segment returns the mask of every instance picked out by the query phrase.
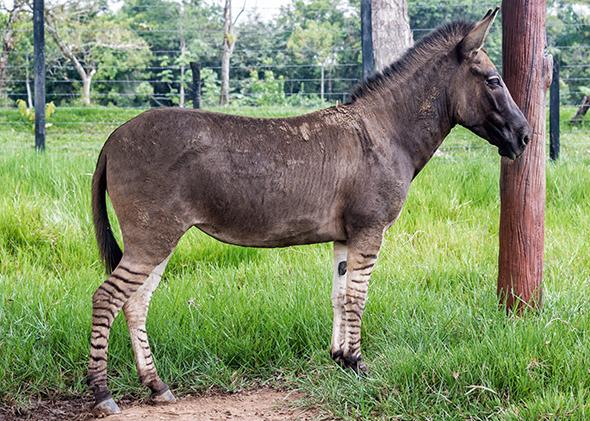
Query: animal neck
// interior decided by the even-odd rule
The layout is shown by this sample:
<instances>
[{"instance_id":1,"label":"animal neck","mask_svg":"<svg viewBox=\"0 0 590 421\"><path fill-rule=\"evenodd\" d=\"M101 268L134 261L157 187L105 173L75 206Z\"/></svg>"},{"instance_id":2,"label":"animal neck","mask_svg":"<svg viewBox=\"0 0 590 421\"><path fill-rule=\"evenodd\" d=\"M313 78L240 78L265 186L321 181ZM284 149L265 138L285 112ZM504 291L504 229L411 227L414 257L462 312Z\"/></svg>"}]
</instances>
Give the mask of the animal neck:
<instances>
[{"instance_id":1,"label":"animal neck","mask_svg":"<svg viewBox=\"0 0 590 421\"><path fill-rule=\"evenodd\" d=\"M452 64L450 59L440 57L418 68L413 73L407 74L395 73L382 80L378 88L371 89L356 101L365 112L364 119L373 142L390 147L390 158L397 161L404 158L407 170L413 171L412 178L416 176L431 158L455 124L448 97L447 86L452 73Z\"/></svg>"},{"instance_id":2,"label":"animal neck","mask_svg":"<svg viewBox=\"0 0 590 421\"><path fill-rule=\"evenodd\" d=\"M415 46L408 50L401 59L360 86L352 95L351 105L357 112L358 117L363 123L364 133L373 144L391 148L389 155L393 161L403 161L403 167L413 172L412 177L420 171L432 156L455 124L448 91L451 79L455 73L457 64L456 47L473 28L473 23L453 22L439 28L417 42Z\"/></svg>"}]
</instances>

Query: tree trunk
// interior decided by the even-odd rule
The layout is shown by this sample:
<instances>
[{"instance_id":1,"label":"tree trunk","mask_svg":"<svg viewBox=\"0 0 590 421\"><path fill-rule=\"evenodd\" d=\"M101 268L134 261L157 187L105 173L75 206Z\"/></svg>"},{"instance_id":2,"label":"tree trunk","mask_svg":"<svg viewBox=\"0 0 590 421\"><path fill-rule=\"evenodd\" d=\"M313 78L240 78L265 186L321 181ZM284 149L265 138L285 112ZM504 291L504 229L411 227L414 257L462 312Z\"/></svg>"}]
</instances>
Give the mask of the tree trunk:
<instances>
[{"instance_id":1,"label":"tree trunk","mask_svg":"<svg viewBox=\"0 0 590 421\"><path fill-rule=\"evenodd\" d=\"M584 96L584 97L576 113L572 119L571 119L570 123L574 125L581 124L583 120L584 117L590 108L590 96Z\"/></svg>"},{"instance_id":2,"label":"tree trunk","mask_svg":"<svg viewBox=\"0 0 590 421\"><path fill-rule=\"evenodd\" d=\"M185 104L185 93L184 80L186 68L184 62L184 57L186 53L186 43L184 33L181 33L180 42L180 52L182 60L180 66L180 74L179 97L179 107L184 108Z\"/></svg>"},{"instance_id":3,"label":"tree trunk","mask_svg":"<svg viewBox=\"0 0 590 421\"><path fill-rule=\"evenodd\" d=\"M26 78L25 80L27 96L27 104L29 108L33 108L33 103L32 90L30 84L29 62L28 58L27 57L25 72L25 76Z\"/></svg>"},{"instance_id":4,"label":"tree trunk","mask_svg":"<svg viewBox=\"0 0 590 421\"><path fill-rule=\"evenodd\" d=\"M185 14L184 5L181 1L180 6L179 31L180 53L181 60L180 67L180 74L179 97L179 107L184 108L185 104L185 89L184 85L185 67L184 63L186 51L186 40L184 30L184 22Z\"/></svg>"},{"instance_id":5,"label":"tree trunk","mask_svg":"<svg viewBox=\"0 0 590 421\"><path fill-rule=\"evenodd\" d=\"M325 81L325 67L323 64L319 67L321 67L321 71L320 90L320 95L322 102L324 101L325 93L324 85Z\"/></svg>"},{"instance_id":6,"label":"tree trunk","mask_svg":"<svg viewBox=\"0 0 590 421\"><path fill-rule=\"evenodd\" d=\"M184 82L185 68L184 64L180 64L180 76L179 97L179 107L184 108L185 104L185 93Z\"/></svg>"},{"instance_id":7,"label":"tree trunk","mask_svg":"<svg viewBox=\"0 0 590 421\"><path fill-rule=\"evenodd\" d=\"M221 62L221 82L220 105L229 105L229 83L230 61L231 55L232 55L235 43L235 38L232 33L233 25L231 15L231 0L225 0L224 11L224 33L222 57Z\"/></svg>"},{"instance_id":8,"label":"tree trunk","mask_svg":"<svg viewBox=\"0 0 590 421\"><path fill-rule=\"evenodd\" d=\"M84 75L80 75L82 78L82 84L83 82L81 100L84 105L90 105L91 103L91 99L90 95L92 78L94 74L94 70L89 73Z\"/></svg>"},{"instance_id":9,"label":"tree trunk","mask_svg":"<svg viewBox=\"0 0 590 421\"><path fill-rule=\"evenodd\" d=\"M534 308L542 305L542 290L541 285L543 274L544 250L545 172L545 95L551 75L551 61L544 56L546 0L504 0L502 6L503 28L503 72L506 85L533 129L533 135L523 155L514 161L502 157L500 184L501 206L499 242L499 270L497 291L501 302L509 310L520 312L526 307Z\"/></svg>"},{"instance_id":10,"label":"tree trunk","mask_svg":"<svg viewBox=\"0 0 590 421\"><path fill-rule=\"evenodd\" d=\"M371 0L372 40L373 45L374 67L374 71L381 71L399 58L407 48L413 44L413 38L409 23L407 0Z\"/></svg>"},{"instance_id":11,"label":"tree trunk","mask_svg":"<svg viewBox=\"0 0 590 421\"><path fill-rule=\"evenodd\" d=\"M60 36L54 23L52 15L50 13L46 13L45 17L46 19L46 23L45 27L58 46L64 57L71 61L75 68L83 83L81 97L82 103L85 105L90 105L90 91L92 79L96 72L96 68L91 68L88 72L73 52L69 45L66 44Z\"/></svg>"}]
</instances>

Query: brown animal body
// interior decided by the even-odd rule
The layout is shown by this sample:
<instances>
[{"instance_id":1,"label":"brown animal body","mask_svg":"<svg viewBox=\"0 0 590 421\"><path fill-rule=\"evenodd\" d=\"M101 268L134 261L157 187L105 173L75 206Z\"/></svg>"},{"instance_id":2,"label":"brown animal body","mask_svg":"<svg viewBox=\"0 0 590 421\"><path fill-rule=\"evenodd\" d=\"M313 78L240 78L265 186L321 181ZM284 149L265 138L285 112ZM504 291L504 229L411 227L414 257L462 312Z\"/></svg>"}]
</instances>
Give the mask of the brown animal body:
<instances>
[{"instance_id":1,"label":"brown animal body","mask_svg":"<svg viewBox=\"0 0 590 421\"><path fill-rule=\"evenodd\" d=\"M120 127L110 136L101 153L93 181L94 219L100 251L111 274L93 296L93 326L88 380L96 399L96 411L106 415L119 411L106 386L106 357L110 327L120 308L125 312L141 382L152 389L155 402L175 399L157 374L144 327L149 300L180 237L193 226L224 242L246 246L276 247L334 241L333 316L332 355L335 360L358 371L366 370L360 354L360 327L371 271L376 261L384 233L400 213L412 180L424 166L455 124L462 124L498 146L501 155L514 158L523 152L531 130L481 47L497 10L476 24L456 23L445 26L418 43L405 57L355 91L351 103L298 117L282 119L258 119L179 109L149 110ZM107 190L120 223L125 249L123 254L114 240L106 214L105 194Z\"/></svg>"}]
</instances>

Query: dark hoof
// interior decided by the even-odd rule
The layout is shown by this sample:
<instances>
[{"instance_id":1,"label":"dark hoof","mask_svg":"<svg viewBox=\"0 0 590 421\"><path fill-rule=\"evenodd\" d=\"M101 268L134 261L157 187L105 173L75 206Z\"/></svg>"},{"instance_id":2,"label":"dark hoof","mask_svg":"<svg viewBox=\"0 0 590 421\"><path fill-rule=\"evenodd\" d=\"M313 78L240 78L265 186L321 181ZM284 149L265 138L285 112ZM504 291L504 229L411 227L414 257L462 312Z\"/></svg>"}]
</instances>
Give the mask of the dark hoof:
<instances>
[{"instance_id":1,"label":"dark hoof","mask_svg":"<svg viewBox=\"0 0 590 421\"><path fill-rule=\"evenodd\" d=\"M342 351L339 351L331 353L332 358L342 367L346 369L352 369L356 374L364 376L368 374L368 369L366 365L362 360L361 356L356 357L348 356L343 355Z\"/></svg>"},{"instance_id":2,"label":"dark hoof","mask_svg":"<svg viewBox=\"0 0 590 421\"><path fill-rule=\"evenodd\" d=\"M118 406L112 398L108 399L103 401L97 404L93 407L93 412L95 416L99 417L103 417L116 414L122 413Z\"/></svg>"},{"instance_id":3,"label":"dark hoof","mask_svg":"<svg viewBox=\"0 0 590 421\"><path fill-rule=\"evenodd\" d=\"M161 394L152 394L151 399L153 403L158 404L166 404L171 403L176 401L176 399L172 393L169 389L164 390L166 391L159 393Z\"/></svg>"}]
</instances>

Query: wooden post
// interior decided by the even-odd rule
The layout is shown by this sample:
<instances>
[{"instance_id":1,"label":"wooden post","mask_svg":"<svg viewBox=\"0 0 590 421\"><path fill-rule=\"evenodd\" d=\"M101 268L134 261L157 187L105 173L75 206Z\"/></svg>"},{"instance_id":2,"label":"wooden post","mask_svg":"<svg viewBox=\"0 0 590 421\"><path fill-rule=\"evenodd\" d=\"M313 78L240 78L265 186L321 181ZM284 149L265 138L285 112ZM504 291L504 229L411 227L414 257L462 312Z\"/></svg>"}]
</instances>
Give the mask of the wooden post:
<instances>
[{"instance_id":1,"label":"wooden post","mask_svg":"<svg viewBox=\"0 0 590 421\"><path fill-rule=\"evenodd\" d=\"M33 10L34 30L34 67L35 75L34 86L35 126L35 147L37 151L45 151L45 137L46 133L45 114L45 104L46 100L45 83L45 77L46 73L45 66L44 18L44 0L34 0Z\"/></svg>"},{"instance_id":2,"label":"wooden post","mask_svg":"<svg viewBox=\"0 0 590 421\"><path fill-rule=\"evenodd\" d=\"M550 159L555 161L559 158L560 146L560 87L559 74L560 68L558 56L555 56L553 62L553 72L552 81L550 89Z\"/></svg>"},{"instance_id":3,"label":"wooden post","mask_svg":"<svg viewBox=\"0 0 590 421\"><path fill-rule=\"evenodd\" d=\"M374 71L374 65L373 46L372 37L371 6L371 0L361 0L361 39L362 57L363 79L365 79L372 75Z\"/></svg>"},{"instance_id":4,"label":"wooden post","mask_svg":"<svg viewBox=\"0 0 590 421\"><path fill-rule=\"evenodd\" d=\"M590 108L590 96L584 96L580 105L576 113L570 122L573 125L577 125L582 123L584 117Z\"/></svg>"},{"instance_id":5,"label":"wooden post","mask_svg":"<svg viewBox=\"0 0 590 421\"><path fill-rule=\"evenodd\" d=\"M545 164L545 94L551 74L551 65L544 56L546 0L503 0L502 6L503 28L503 71L505 83L533 129L533 134L525 153L514 161L502 157L500 183L501 205L499 247L499 272L497 290L501 303L509 310L519 312L528 307L539 307L542 303L542 284L544 256Z\"/></svg>"},{"instance_id":6,"label":"wooden post","mask_svg":"<svg viewBox=\"0 0 590 421\"><path fill-rule=\"evenodd\" d=\"M192 96L193 108L197 109L201 108L201 78L200 74L201 68L200 64L195 62L190 62L190 66L192 71Z\"/></svg>"}]
</instances>

